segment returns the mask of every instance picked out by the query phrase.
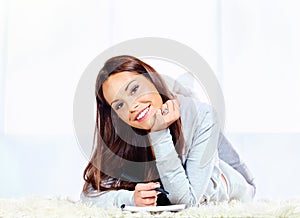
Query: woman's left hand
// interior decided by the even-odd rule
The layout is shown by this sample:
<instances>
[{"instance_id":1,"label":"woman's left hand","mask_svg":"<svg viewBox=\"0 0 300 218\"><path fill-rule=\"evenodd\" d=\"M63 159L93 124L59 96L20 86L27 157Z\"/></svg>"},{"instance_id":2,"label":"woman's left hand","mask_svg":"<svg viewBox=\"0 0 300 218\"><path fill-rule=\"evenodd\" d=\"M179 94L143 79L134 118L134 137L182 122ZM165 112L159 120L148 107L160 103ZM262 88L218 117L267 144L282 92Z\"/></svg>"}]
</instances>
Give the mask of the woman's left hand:
<instances>
[{"instance_id":1,"label":"woman's left hand","mask_svg":"<svg viewBox=\"0 0 300 218\"><path fill-rule=\"evenodd\" d=\"M161 130L168 128L171 124L180 118L180 104L177 98L177 96L175 96L174 99L166 101L165 104L163 104L161 109L158 109L156 113L153 117L153 125L150 131L153 132Z\"/></svg>"}]
</instances>

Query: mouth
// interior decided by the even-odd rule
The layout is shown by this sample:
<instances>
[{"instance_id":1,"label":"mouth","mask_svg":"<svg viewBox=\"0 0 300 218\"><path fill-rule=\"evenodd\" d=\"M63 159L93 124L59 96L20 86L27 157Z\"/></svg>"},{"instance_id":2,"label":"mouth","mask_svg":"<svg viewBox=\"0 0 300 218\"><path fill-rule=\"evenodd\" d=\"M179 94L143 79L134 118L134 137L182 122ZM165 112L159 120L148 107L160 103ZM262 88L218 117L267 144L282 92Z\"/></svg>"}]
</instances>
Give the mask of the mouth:
<instances>
[{"instance_id":1,"label":"mouth","mask_svg":"<svg viewBox=\"0 0 300 218\"><path fill-rule=\"evenodd\" d=\"M138 113L135 119L136 121L141 122L146 119L149 114L150 108L150 104L149 106L145 108L140 112Z\"/></svg>"}]
</instances>

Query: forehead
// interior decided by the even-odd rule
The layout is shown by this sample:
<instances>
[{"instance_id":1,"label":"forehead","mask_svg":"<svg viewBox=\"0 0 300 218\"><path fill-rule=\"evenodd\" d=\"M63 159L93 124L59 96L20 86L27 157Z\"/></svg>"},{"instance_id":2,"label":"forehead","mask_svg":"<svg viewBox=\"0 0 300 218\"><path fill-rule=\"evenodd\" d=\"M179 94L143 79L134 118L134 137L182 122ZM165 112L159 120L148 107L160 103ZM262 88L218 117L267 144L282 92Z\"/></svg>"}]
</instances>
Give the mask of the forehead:
<instances>
[{"instance_id":1,"label":"forehead","mask_svg":"<svg viewBox=\"0 0 300 218\"><path fill-rule=\"evenodd\" d=\"M143 76L144 75L135 72L123 71L125 72L116 73L109 76L107 80L105 80L102 87L104 96L106 100L109 104L113 101L116 96L120 91L124 91L126 85L131 81L135 79L139 80L144 79L148 80Z\"/></svg>"}]
</instances>

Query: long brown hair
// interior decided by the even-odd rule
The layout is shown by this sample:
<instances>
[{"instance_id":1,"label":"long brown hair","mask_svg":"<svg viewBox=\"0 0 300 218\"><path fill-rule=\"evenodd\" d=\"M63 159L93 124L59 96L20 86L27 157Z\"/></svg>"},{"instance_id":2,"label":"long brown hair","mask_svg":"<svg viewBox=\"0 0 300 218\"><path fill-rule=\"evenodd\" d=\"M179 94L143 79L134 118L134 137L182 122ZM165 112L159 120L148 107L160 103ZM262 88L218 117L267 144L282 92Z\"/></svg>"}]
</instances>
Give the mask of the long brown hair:
<instances>
[{"instance_id":1,"label":"long brown hair","mask_svg":"<svg viewBox=\"0 0 300 218\"><path fill-rule=\"evenodd\" d=\"M124 71L136 72L142 74L152 82L162 97L163 102L174 98L161 77L152 67L140 60L132 56L123 55L114 57L106 61L99 73L96 82L96 87L95 91L97 107L96 120L96 124L94 136L94 150L90 161L84 171L84 178L85 182L83 190L87 195L90 184L96 191L127 189L128 190L134 190L135 185L139 182L159 181L159 176L155 164L155 158L148 135L146 130L137 129L130 126L121 120L104 98L102 87L103 82L111 75L117 73L121 73ZM180 119L179 119L169 126L170 131L174 145L179 156L181 158L184 148L184 141L182 132Z\"/></svg>"}]
</instances>

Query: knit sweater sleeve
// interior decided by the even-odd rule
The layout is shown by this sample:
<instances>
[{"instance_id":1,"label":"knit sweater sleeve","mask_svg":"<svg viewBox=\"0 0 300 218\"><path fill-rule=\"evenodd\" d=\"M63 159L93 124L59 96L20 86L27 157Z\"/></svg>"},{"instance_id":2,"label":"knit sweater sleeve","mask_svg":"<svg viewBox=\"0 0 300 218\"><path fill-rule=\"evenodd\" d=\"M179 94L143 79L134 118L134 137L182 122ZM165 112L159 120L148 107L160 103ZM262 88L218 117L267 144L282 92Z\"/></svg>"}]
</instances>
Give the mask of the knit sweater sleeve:
<instances>
[{"instance_id":1,"label":"knit sweater sleeve","mask_svg":"<svg viewBox=\"0 0 300 218\"><path fill-rule=\"evenodd\" d=\"M188 150L184 167L175 149L169 129L165 129L157 132L149 133L156 159L156 165L162 182L164 187L169 193L168 198L172 204L177 204L182 203L191 206L198 204L206 190L213 171L213 169L217 159L217 146L219 131L220 131L216 120L214 111L209 107L202 109L195 115L195 121L192 127L190 127L190 131L193 131L191 144L186 146Z\"/></svg>"},{"instance_id":2,"label":"knit sweater sleeve","mask_svg":"<svg viewBox=\"0 0 300 218\"><path fill-rule=\"evenodd\" d=\"M115 190L99 192L96 189L95 191L91 185L88 188L87 193L82 192L80 198L82 202L90 205L97 206L102 208L119 207L123 204L131 206L135 206L134 197L134 191L122 190Z\"/></svg>"}]
</instances>

